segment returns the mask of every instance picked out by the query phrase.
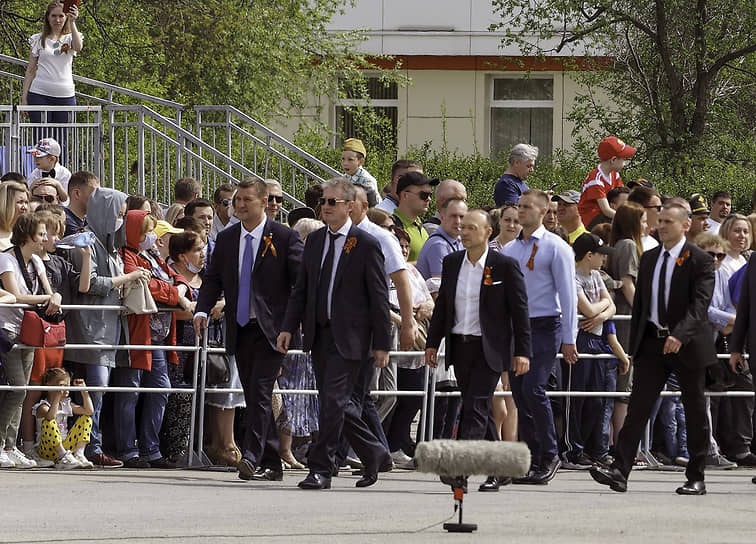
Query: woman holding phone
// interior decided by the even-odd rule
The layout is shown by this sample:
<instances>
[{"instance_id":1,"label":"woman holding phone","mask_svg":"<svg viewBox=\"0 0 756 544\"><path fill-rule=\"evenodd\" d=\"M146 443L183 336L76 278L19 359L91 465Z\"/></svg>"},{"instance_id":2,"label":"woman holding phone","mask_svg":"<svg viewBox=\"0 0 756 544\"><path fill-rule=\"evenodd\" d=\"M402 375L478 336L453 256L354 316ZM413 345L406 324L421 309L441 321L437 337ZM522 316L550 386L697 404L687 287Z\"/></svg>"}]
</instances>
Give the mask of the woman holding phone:
<instances>
[{"instance_id":1,"label":"woman holding phone","mask_svg":"<svg viewBox=\"0 0 756 544\"><path fill-rule=\"evenodd\" d=\"M81 51L83 36L76 28L76 21L78 17L78 0L54 0L48 4L44 19L43 31L33 35L29 40L31 51L23 85L21 105L61 105L70 106L76 104L72 68L73 57ZM68 112L54 112L47 115L47 123L69 123ZM41 122L42 118L41 112L29 112L30 120L35 123Z\"/></svg>"}]
</instances>

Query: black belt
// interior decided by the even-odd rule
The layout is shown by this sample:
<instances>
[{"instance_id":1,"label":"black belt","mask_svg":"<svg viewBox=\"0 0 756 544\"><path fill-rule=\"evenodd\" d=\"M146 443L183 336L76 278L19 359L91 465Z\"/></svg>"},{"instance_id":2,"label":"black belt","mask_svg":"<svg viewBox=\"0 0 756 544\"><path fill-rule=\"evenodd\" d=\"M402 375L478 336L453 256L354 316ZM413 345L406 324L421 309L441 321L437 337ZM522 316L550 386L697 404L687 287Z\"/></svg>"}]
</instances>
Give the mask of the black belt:
<instances>
[{"instance_id":1,"label":"black belt","mask_svg":"<svg viewBox=\"0 0 756 544\"><path fill-rule=\"evenodd\" d=\"M649 321L647 323L647 334L651 335L654 338L660 339L664 339L670 336L670 332L669 328L665 327L660 327L656 326L653 322Z\"/></svg>"},{"instance_id":2,"label":"black belt","mask_svg":"<svg viewBox=\"0 0 756 544\"><path fill-rule=\"evenodd\" d=\"M481 336L471 335L452 334L451 337L454 341L462 343L470 343L481 342L482 338Z\"/></svg>"}]
</instances>

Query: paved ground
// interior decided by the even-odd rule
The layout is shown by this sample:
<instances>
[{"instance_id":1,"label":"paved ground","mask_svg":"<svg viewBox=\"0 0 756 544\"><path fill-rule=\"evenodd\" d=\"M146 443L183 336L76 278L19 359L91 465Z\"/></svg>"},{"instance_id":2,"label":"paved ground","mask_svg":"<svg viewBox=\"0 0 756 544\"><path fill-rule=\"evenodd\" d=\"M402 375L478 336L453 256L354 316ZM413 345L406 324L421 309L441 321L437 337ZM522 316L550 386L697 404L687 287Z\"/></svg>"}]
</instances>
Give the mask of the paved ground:
<instances>
[{"instance_id":1,"label":"paved ground","mask_svg":"<svg viewBox=\"0 0 756 544\"><path fill-rule=\"evenodd\" d=\"M707 497L679 497L673 491L683 481L681 473L641 471L632 474L629 493L617 494L593 482L587 472L561 472L549 486L509 486L496 493L477 493L480 476L471 480L471 491L465 499L465 521L478 523L478 531L470 535L447 535L440 524L453 514L452 495L431 475L400 471L382 475L377 485L365 490L354 489L355 476L335 477L332 491L308 492L296 489L296 483L305 475L305 471L286 471L283 483L263 484L239 481L234 473L204 471L106 470L61 472L48 470L21 471L0 471L0 542L115 542L172 544L182 542L222 543L245 542L385 542L495 541L516 538L518 542L660 542L700 542L753 543L756 539L756 486L750 482L756 471L744 470L707 473Z\"/></svg>"}]
</instances>

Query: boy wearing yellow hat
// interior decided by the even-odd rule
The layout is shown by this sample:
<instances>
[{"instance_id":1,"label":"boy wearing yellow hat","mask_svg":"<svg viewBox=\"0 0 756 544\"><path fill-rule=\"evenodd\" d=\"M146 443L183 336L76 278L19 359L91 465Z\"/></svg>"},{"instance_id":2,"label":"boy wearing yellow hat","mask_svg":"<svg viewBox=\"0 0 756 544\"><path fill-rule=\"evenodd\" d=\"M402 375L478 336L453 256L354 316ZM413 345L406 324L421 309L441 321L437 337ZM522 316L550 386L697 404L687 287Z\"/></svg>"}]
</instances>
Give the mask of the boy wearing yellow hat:
<instances>
[{"instance_id":1,"label":"boy wearing yellow hat","mask_svg":"<svg viewBox=\"0 0 756 544\"><path fill-rule=\"evenodd\" d=\"M374 207L378 202L378 189L376 180L364 167L366 152L365 146L361 140L354 138L350 138L344 141L342 152L341 165L346 177L354 183L365 187L367 194L369 207Z\"/></svg>"}]
</instances>

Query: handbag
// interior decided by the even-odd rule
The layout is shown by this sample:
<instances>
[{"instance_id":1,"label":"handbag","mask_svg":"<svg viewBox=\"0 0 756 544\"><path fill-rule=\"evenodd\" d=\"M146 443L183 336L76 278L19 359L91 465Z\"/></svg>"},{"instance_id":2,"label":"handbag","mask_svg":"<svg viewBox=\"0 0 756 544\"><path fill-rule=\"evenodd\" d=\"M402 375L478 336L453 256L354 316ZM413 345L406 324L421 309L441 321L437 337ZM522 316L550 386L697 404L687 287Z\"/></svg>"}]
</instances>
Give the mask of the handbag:
<instances>
[{"instance_id":1,"label":"handbag","mask_svg":"<svg viewBox=\"0 0 756 544\"><path fill-rule=\"evenodd\" d=\"M24 313L19 338L20 342L29 346L43 348L61 346L66 345L66 330L64 322L56 323L50 322L42 318L36 311L26 310Z\"/></svg>"},{"instance_id":2,"label":"handbag","mask_svg":"<svg viewBox=\"0 0 756 544\"><path fill-rule=\"evenodd\" d=\"M206 375L206 386L210 387L222 385L226 384L230 377L230 362L226 353L219 353L207 352ZM216 340L208 340L208 348L220 348L225 349L225 346L220 342Z\"/></svg>"}]
</instances>

